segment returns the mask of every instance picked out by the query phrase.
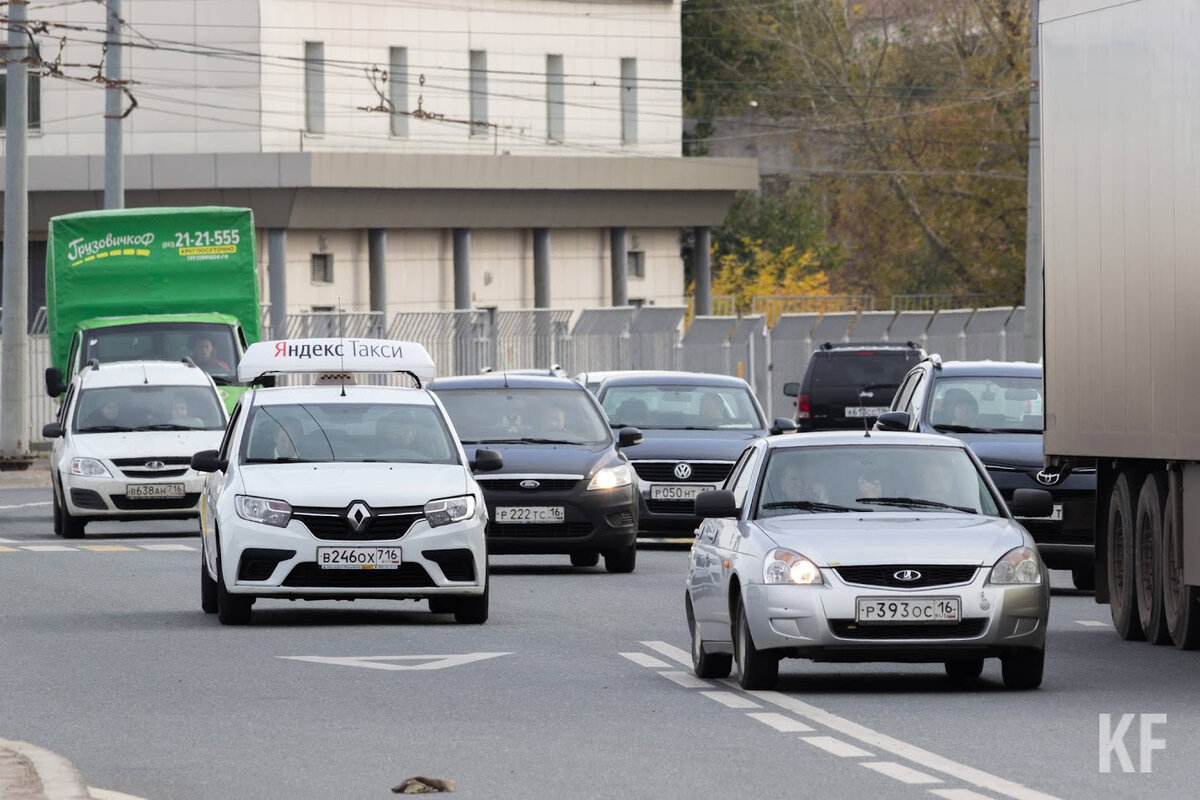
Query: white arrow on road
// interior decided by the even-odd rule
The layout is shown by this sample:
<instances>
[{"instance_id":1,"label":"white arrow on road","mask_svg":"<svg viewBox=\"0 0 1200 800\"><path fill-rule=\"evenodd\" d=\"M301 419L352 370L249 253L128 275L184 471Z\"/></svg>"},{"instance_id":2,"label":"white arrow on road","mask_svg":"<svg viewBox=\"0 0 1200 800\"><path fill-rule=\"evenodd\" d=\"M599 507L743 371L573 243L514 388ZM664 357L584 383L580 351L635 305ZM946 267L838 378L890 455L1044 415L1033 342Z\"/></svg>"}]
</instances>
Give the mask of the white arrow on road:
<instances>
[{"instance_id":1,"label":"white arrow on road","mask_svg":"<svg viewBox=\"0 0 1200 800\"><path fill-rule=\"evenodd\" d=\"M433 670L449 668L512 654L503 652L479 652L474 653L443 655L404 655L382 656L346 657L301 656L280 656L279 658L325 664L397 671L404 670Z\"/></svg>"}]
</instances>

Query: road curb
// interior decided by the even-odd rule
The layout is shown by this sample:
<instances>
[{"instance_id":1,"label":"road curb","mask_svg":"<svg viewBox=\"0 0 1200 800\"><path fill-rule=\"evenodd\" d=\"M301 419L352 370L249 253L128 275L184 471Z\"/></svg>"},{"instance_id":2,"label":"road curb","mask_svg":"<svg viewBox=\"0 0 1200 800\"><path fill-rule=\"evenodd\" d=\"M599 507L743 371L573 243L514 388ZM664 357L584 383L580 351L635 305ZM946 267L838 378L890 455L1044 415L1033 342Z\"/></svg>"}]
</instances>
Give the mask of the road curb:
<instances>
[{"instance_id":1,"label":"road curb","mask_svg":"<svg viewBox=\"0 0 1200 800\"><path fill-rule=\"evenodd\" d=\"M40 783L41 793L21 794L13 796L35 800L93 800L87 786L79 773L69 761L53 752L25 742L12 741L0 738L0 756L6 751L16 756L18 771L23 771L25 775L16 777L33 778L35 783ZM0 796L8 797L6 784L0 782Z\"/></svg>"}]
</instances>

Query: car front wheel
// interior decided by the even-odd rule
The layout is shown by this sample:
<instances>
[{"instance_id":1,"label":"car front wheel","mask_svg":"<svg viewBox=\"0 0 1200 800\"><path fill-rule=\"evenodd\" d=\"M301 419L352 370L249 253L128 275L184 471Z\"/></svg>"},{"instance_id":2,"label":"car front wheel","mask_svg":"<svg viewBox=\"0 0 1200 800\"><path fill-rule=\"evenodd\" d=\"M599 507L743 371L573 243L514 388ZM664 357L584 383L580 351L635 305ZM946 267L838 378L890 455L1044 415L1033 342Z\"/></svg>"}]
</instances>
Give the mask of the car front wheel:
<instances>
[{"instance_id":1,"label":"car front wheel","mask_svg":"<svg viewBox=\"0 0 1200 800\"><path fill-rule=\"evenodd\" d=\"M769 690L775 687L778 677L779 659L772 653L758 650L754 644L743 605L739 603L734 638L735 657L739 668L739 685L745 690Z\"/></svg>"},{"instance_id":2,"label":"car front wheel","mask_svg":"<svg viewBox=\"0 0 1200 800\"><path fill-rule=\"evenodd\" d=\"M223 562L218 539L217 546L217 574L216 587L218 620L222 625L239 626L248 624L251 618L253 598L249 596L232 594L228 592L223 573Z\"/></svg>"},{"instance_id":3,"label":"car front wheel","mask_svg":"<svg viewBox=\"0 0 1200 800\"><path fill-rule=\"evenodd\" d=\"M489 611L490 577L485 585L485 592L481 595L458 598L454 609L455 621L461 624L483 624L488 620Z\"/></svg>"},{"instance_id":4,"label":"car front wheel","mask_svg":"<svg viewBox=\"0 0 1200 800\"><path fill-rule=\"evenodd\" d=\"M211 614L218 612L218 605L217 582L212 579L208 574L205 555L202 549L202 554L200 568L200 584L201 606L204 613Z\"/></svg>"},{"instance_id":5,"label":"car front wheel","mask_svg":"<svg viewBox=\"0 0 1200 800\"><path fill-rule=\"evenodd\" d=\"M1002 657L1002 676L1005 687L1009 689L1022 690L1036 689L1041 685L1043 678L1045 653L1044 648L1035 650L1029 649L1020 649Z\"/></svg>"},{"instance_id":6,"label":"car front wheel","mask_svg":"<svg viewBox=\"0 0 1200 800\"><path fill-rule=\"evenodd\" d=\"M608 551L604 553L605 566L608 573L621 574L633 573L636 563L636 541L627 547Z\"/></svg>"},{"instance_id":7,"label":"car front wheel","mask_svg":"<svg viewBox=\"0 0 1200 800\"><path fill-rule=\"evenodd\" d=\"M984 658L968 658L966 659L957 659L945 662L945 670L949 678L958 681L964 681L976 679L981 675L984 667Z\"/></svg>"},{"instance_id":8,"label":"car front wheel","mask_svg":"<svg viewBox=\"0 0 1200 800\"><path fill-rule=\"evenodd\" d=\"M728 677L732 668L732 656L728 654L711 654L707 652L701 639L689 595L685 602L691 637L691 650L694 673L698 678L713 679L722 679Z\"/></svg>"},{"instance_id":9,"label":"car front wheel","mask_svg":"<svg viewBox=\"0 0 1200 800\"><path fill-rule=\"evenodd\" d=\"M59 527L63 538L70 539L74 539L83 538L85 530L86 520L82 518L71 515L65 504L65 495L62 503L59 507L60 517Z\"/></svg>"}]
</instances>

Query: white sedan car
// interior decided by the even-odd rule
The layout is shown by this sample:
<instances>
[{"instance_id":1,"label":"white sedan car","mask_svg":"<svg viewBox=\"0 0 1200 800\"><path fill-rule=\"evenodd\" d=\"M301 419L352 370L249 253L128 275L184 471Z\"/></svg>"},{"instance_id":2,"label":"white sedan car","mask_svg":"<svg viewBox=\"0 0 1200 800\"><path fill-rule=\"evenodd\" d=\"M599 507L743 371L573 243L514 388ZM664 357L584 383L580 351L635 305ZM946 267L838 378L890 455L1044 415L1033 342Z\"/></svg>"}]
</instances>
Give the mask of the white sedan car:
<instances>
[{"instance_id":1,"label":"white sedan car","mask_svg":"<svg viewBox=\"0 0 1200 800\"><path fill-rule=\"evenodd\" d=\"M1010 512L969 447L954 438L913 433L801 433L757 441L746 450L721 490L700 493L696 501L696 514L704 519L691 551L685 609L691 632L694 669L699 678L725 678L736 659L741 686L750 690L774 687L781 658L845 661L941 662L952 679L969 680L981 675L985 658L999 657L1006 687L1035 689L1042 681L1049 596L1048 574L1031 536L1011 515L1044 516L1051 512L1050 494L1040 490L1018 489Z\"/></svg>"},{"instance_id":2,"label":"white sedan car","mask_svg":"<svg viewBox=\"0 0 1200 800\"><path fill-rule=\"evenodd\" d=\"M202 503L201 604L224 624L247 624L255 598L302 600L372 598L428 600L434 613L453 613L460 623L484 623L488 617L487 510L472 470L499 469L502 459L492 451L478 450L468 459L438 399L419 385L433 376L433 365L422 346L403 342L331 339L252 344L238 367L247 382L271 373L337 373L333 381L248 391L240 400L219 450L195 454L192 465L209 474ZM355 373L405 372L417 380L418 388L354 384Z\"/></svg>"}]
</instances>

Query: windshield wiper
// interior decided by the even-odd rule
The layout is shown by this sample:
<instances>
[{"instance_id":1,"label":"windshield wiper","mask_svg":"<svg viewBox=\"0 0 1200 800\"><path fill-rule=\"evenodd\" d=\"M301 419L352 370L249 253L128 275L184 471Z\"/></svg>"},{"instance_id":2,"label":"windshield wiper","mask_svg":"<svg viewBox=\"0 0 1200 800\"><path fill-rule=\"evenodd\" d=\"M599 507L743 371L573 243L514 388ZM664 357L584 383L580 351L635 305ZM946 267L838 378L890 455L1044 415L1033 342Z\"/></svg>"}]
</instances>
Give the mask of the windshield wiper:
<instances>
[{"instance_id":1,"label":"windshield wiper","mask_svg":"<svg viewBox=\"0 0 1200 800\"><path fill-rule=\"evenodd\" d=\"M196 430L196 427L169 423L160 423L149 425L141 426L131 429L134 431L159 431L182 430Z\"/></svg>"},{"instance_id":2,"label":"windshield wiper","mask_svg":"<svg viewBox=\"0 0 1200 800\"><path fill-rule=\"evenodd\" d=\"M988 430L989 432L998 433L1029 434L1042 435L1042 429L1022 428L993 428Z\"/></svg>"},{"instance_id":3,"label":"windshield wiper","mask_svg":"<svg viewBox=\"0 0 1200 800\"><path fill-rule=\"evenodd\" d=\"M266 463L274 464L287 463L322 463L322 459L312 459L284 456L270 458L246 458L245 463L265 464Z\"/></svg>"},{"instance_id":4,"label":"windshield wiper","mask_svg":"<svg viewBox=\"0 0 1200 800\"><path fill-rule=\"evenodd\" d=\"M514 437L516 438L497 439L462 440L460 444L467 445L508 444L579 444L582 442L565 440L531 437Z\"/></svg>"},{"instance_id":5,"label":"windshield wiper","mask_svg":"<svg viewBox=\"0 0 1200 800\"><path fill-rule=\"evenodd\" d=\"M763 504L762 509L766 510L781 509L789 509L834 512L849 512L854 510L846 506L816 501L780 501ZM861 510L869 511L872 509L862 509Z\"/></svg>"},{"instance_id":6,"label":"windshield wiper","mask_svg":"<svg viewBox=\"0 0 1200 800\"><path fill-rule=\"evenodd\" d=\"M94 426L79 428L77 432L82 433L107 432L131 432L134 428L114 425L94 425Z\"/></svg>"},{"instance_id":7,"label":"windshield wiper","mask_svg":"<svg viewBox=\"0 0 1200 800\"><path fill-rule=\"evenodd\" d=\"M969 433L982 433L995 432L990 429L980 428L966 425L950 424L937 424L932 427L940 432Z\"/></svg>"},{"instance_id":8,"label":"windshield wiper","mask_svg":"<svg viewBox=\"0 0 1200 800\"><path fill-rule=\"evenodd\" d=\"M858 497L855 502L873 504L931 508L950 509L973 514L979 513L972 508L952 505L938 501L920 498L908 497Z\"/></svg>"}]
</instances>

